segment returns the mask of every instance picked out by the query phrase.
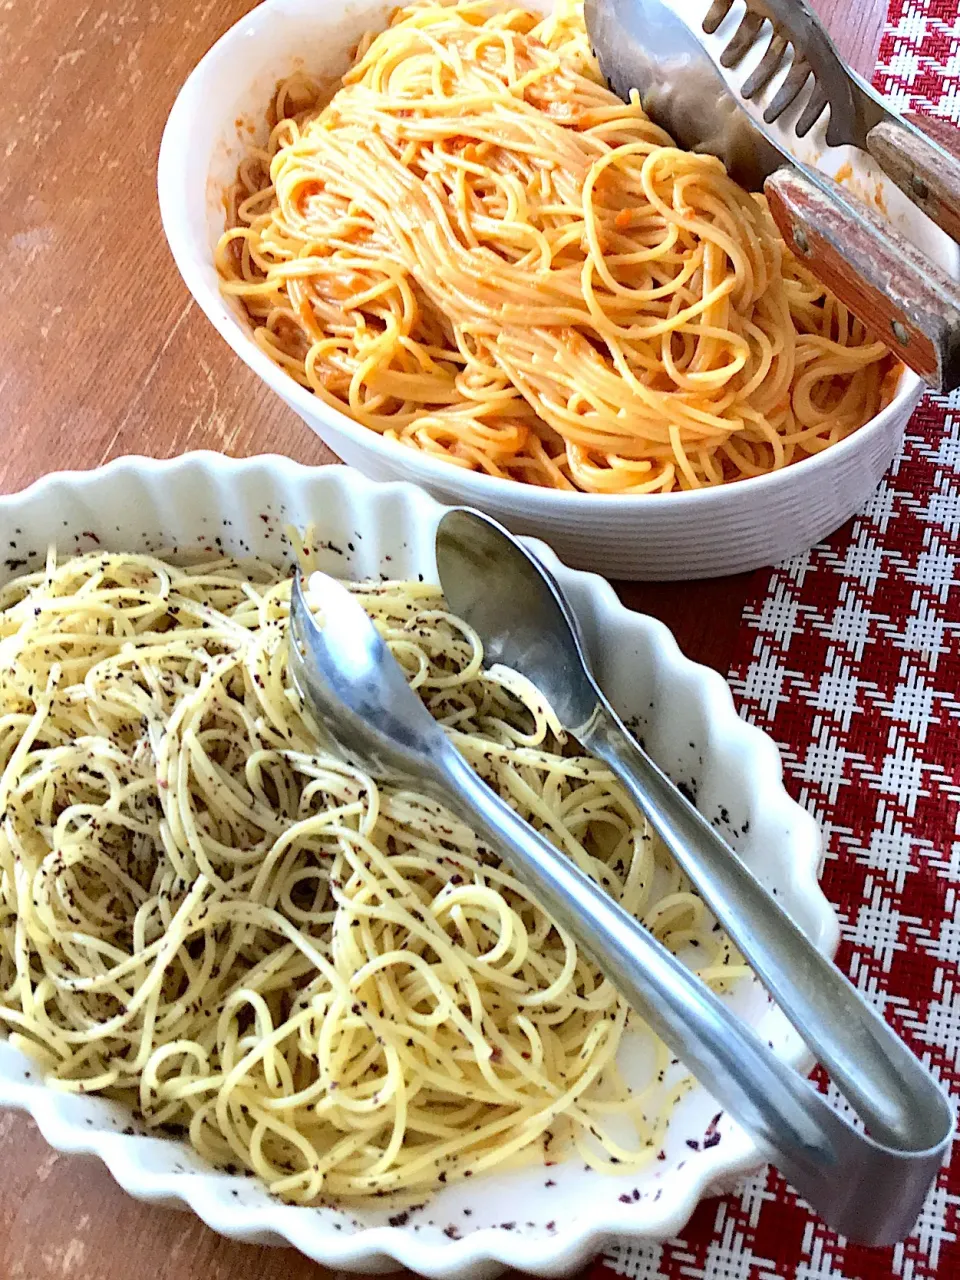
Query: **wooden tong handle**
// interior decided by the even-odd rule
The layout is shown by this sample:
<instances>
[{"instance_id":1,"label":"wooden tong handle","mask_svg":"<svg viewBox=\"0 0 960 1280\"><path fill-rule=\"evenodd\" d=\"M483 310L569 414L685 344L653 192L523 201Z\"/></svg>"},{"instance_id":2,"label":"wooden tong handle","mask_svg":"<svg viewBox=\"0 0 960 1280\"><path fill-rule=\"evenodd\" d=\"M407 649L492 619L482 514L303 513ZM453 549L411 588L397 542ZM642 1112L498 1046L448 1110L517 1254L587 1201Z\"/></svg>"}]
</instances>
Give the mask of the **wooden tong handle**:
<instances>
[{"instance_id":1,"label":"wooden tong handle","mask_svg":"<svg viewBox=\"0 0 960 1280\"><path fill-rule=\"evenodd\" d=\"M867 328L935 389L943 393L960 386L960 286L868 206L852 204L838 185L820 175L828 188L835 187L836 197L832 198L795 169L783 167L767 178L764 188L775 221L787 245Z\"/></svg>"},{"instance_id":2,"label":"wooden tong handle","mask_svg":"<svg viewBox=\"0 0 960 1280\"><path fill-rule=\"evenodd\" d=\"M909 198L955 241L960 241L960 162L952 155L896 121L883 121L869 132L866 139L867 149L884 171Z\"/></svg>"}]
</instances>

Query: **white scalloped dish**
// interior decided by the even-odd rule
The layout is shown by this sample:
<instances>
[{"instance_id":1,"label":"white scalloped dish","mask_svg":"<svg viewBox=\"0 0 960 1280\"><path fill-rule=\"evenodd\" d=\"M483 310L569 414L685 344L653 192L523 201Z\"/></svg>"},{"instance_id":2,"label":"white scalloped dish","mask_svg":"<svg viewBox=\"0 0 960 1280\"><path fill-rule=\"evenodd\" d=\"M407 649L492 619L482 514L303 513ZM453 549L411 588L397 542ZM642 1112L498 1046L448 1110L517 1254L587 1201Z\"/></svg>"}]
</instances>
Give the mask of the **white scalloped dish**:
<instances>
[{"instance_id":1,"label":"white scalloped dish","mask_svg":"<svg viewBox=\"0 0 960 1280\"><path fill-rule=\"evenodd\" d=\"M443 1188L420 1209L400 1214L379 1202L363 1210L293 1207L272 1199L256 1181L211 1169L180 1141L149 1135L123 1107L102 1099L63 1094L45 1086L34 1064L0 1041L0 1103L29 1111L54 1148L99 1155L126 1191L149 1202L187 1205L212 1227L231 1237L264 1243L290 1243L318 1262L347 1270L387 1271L401 1264L431 1277L491 1276L506 1266L550 1276L579 1266L614 1235L662 1239L677 1233L704 1192L761 1163L753 1143L724 1115L716 1145L695 1148L719 1108L705 1089L697 1085L672 1115L663 1157L640 1174L617 1179L587 1171L577 1162L495 1173ZM310 469L273 456L239 462L211 454L193 454L168 463L126 458L89 473L56 473L20 494L0 498L0 532L8 549L4 576L24 571L54 539L63 552L92 549L189 551L220 544L226 552L285 561L283 525L315 523L326 549L321 567L342 577L435 577L433 531L443 507L409 484L375 485L346 467ZM816 882L820 845L816 824L783 790L778 752L770 739L738 718L723 678L685 658L663 624L624 609L603 579L566 568L543 544L532 543L566 590L580 619L603 686L661 764L694 791L698 802L821 949L831 954L837 942L837 920ZM782 1058L800 1068L809 1062L803 1046L757 984L744 981L727 998Z\"/></svg>"}]
</instances>

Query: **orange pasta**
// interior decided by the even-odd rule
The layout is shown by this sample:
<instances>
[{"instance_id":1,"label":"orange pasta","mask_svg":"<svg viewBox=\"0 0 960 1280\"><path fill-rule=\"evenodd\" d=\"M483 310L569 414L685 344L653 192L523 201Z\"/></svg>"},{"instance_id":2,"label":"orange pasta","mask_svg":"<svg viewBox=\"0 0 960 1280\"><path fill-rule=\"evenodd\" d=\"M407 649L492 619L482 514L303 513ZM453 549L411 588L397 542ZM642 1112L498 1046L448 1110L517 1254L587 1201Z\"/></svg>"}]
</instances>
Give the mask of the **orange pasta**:
<instances>
[{"instance_id":1,"label":"orange pasta","mask_svg":"<svg viewBox=\"0 0 960 1280\"><path fill-rule=\"evenodd\" d=\"M859 428L883 407L892 360L885 348L787 252L761 199L736 186L716 159L679 150L634 102L627 105L605 88L589 49L580 7L569 4L550 18L487 0L423 5L398 10L388 30L363 42L340 88L321 109L318 87L300 75L279 87L270 142L242 166L229 224L216 253L223 289L246 307L259 345L303 386L362 425L458 466L550 487L598 493L644 493L698 488L769 472L826 448Z\"/></svg>"}]
</instances>

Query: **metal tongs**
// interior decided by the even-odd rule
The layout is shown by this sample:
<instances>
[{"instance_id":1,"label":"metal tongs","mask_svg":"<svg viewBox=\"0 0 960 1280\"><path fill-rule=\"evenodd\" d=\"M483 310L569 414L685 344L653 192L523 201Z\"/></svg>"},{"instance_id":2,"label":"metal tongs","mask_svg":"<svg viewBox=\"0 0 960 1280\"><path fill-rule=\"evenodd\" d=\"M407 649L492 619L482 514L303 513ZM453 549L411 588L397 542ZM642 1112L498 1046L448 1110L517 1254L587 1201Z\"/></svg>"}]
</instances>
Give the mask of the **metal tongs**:
<instances>
[{"instance_id":1,"label":"metal tongs","mask_svg":"<svg viewBox=\"0 0 960 1280\"><path fill-rule=\"evenodd\" d=\"M749 1134L828 1224L860 1243L892 1245L909 1234L942 1161L954 1124L946 1098L927 1072L837 968L819 952L732 850L627 732L592 676L574 616L553 577L516 539L481 514L457 508L441 517L435 543L441 583L450 608L475 628L484 643L486 663L504 663L528 677L551 703L563 726L616 773L783 1011L868 1128L865 1135L839 1114L636 920L482 782L407 684L403 672L356 599L334 580L315 573L308 588L324 619L319 626L307 604L299 577L293 583L289 672L318 724L347 756L385 781L415 788L443 804L477 832L533 888L548 911L589 952L620 992Z\"/></svg>"},{"instance_id":2,"label":"metal tongs","mask_svg":"<svg viewBox=\"0 0 960 1280\"><path fill-rule=\"evenodd\" d=\"M784 131L804 137L828 108L827 143L850 144L868 151L888 176L949 236L960 240L960 164L950 153L895 113L845 64L806 0L745 0L685 0L585 0L586 26L601 69L614 91L626 99L636 89L646 113L687 149L718 155L734 178L750 190L763 189L784 241L855 315L933 388L944 393L960 385L960 287L889 222L826 175L796 159L787 148ZM750 70L737 86L721 71L739 68L746 62ZM780 136L770 127L780 120Z\"/></svg>"}]
</instances>

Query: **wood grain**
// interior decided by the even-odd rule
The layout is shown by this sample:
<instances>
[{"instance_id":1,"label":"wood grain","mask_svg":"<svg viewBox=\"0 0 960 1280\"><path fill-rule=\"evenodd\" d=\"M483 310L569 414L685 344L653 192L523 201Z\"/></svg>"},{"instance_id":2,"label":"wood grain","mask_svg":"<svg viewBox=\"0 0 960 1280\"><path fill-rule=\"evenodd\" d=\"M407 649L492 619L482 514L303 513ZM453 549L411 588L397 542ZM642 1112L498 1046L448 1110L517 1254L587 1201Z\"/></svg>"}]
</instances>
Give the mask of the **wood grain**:
<instances>
[{"instance_id":1,"label":"wood grain","mask_svg":"<svg viewBox=\"0 0 960 1280\"><path fill-rule=\"evenodd\" d=\"M155 197L155 163L162 126L181 81L210 44L252 5L245 0L0 0L0 60L5 80L0 116L0 493L15 490L53 468L90 468L118 454L137 452L162 457L200 446L238 455L275 450L312 464L333 457L307 428L236 359L188 298L164 244ZM10 1112L0 1115L0 1276L7 1280L195 1280L316 1280L320 1270L290 1251L260 1249L220 1239L190 1215L150 1208L125 1197L98 1162L49 1151L30 1121ZM725 671L733 652L743 601L764 574L715 582L632 587L623 593L628 602L664 618L692 655ZM820 0L819 7L846 54L864 71L873 68L884 12L884 0Z\"/></svg>"},{"instance_id":2,"label":"wood grain","mask_svg":"<svg viewBox=\"0 0 960 1280\"><path fill-rule=\"evenodd\" d=\"M911 199L920 205L924 212L953 239L960 241L960 162L896 122L884 120L867 134L867 148L884 170Z\"/></svg>"},{"instance_id":3,"label":"wood grain","mask_svg":"<svg viewBox=\"0 0 960 1280\"><path fill-rule=\"evenodd\" d=\"M813 265L820 280L861 320L873 336L884 342L934 389L944 394L960 383L960 289L950 277L868 204L850 199L840 186L822 174L823 190L796 169L784 166L768 177L764 185L771 212L783 238L796 255ZM838 199L827 193L832 188Z\"/></svg>"}]
</instances>

